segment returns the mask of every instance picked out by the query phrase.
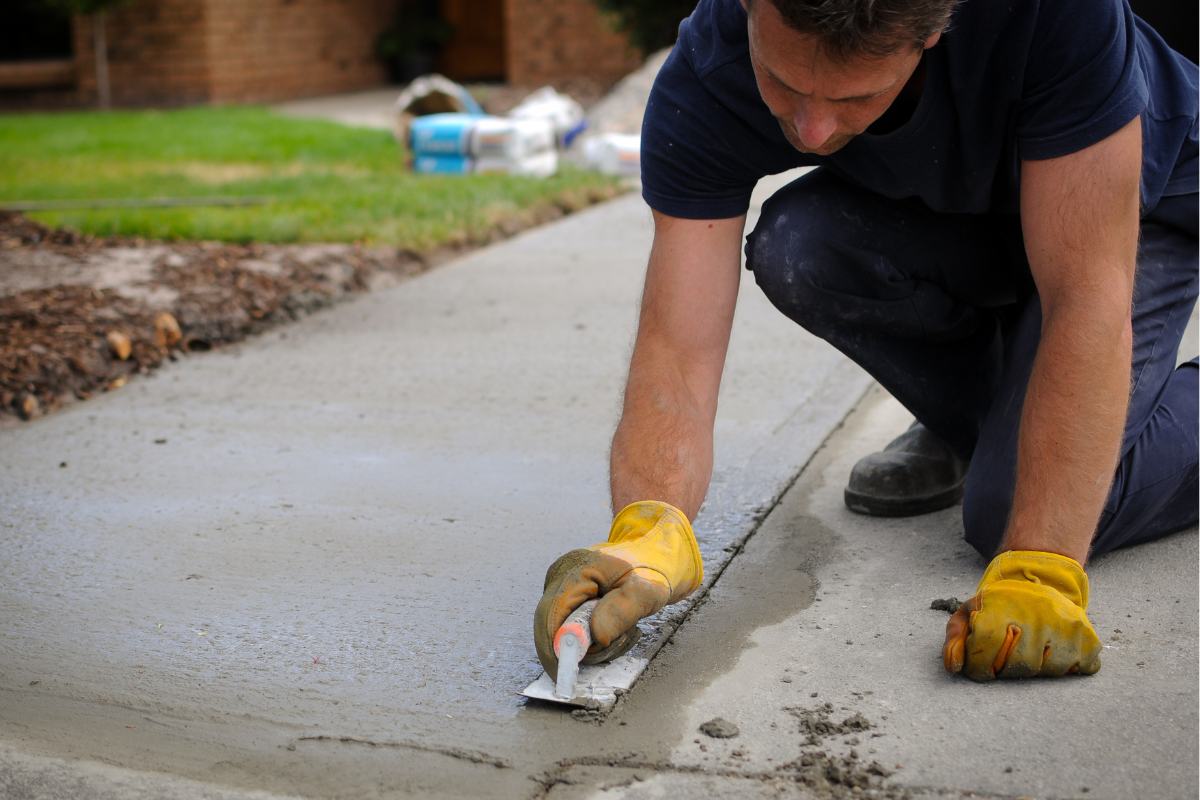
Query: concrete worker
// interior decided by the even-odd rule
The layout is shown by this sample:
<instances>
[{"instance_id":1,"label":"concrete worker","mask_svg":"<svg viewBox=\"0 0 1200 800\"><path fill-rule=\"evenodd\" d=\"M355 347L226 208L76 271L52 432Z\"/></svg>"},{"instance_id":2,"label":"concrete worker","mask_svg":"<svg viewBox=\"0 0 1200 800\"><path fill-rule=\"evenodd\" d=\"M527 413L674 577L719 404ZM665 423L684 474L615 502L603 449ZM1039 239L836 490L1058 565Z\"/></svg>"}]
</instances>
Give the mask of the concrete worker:
<instances>
[{"instance_id":1,"label":"concrete worker","mask_svg":"<svg viewBox=\"0 0 1200 800\"><path fill-rule=\"evenodd\" d=\"M594 660L618 654L634 640L637 620L697 589L704 573L692 526L712 475L714 418L737 292L740 247L751 191L759 178L803 165L818 167L771 196L745 246L747 266L777 309L857 362L914 415L917 422L882 451L861 459L849 475L845 502L854 511L881 516L921 514L962 502L965 537L989 561L974 596L949 621L943 649L945 668L977 680L1097 672L1102 644L1088 619L1087 557L1191 527L1197 522L1198 361L1177 365L1177 350L1197 294L1197 65L1175 52L1121 0L700 0L655 82L642 125L643 196L653 211L655 231L621 418L611 451L611 493L616 516L607 542L567 553L550 567L535 618L535 639L542 665L555 674L550 636L580 601L602 594L593 618Z\"/></svg>"}]
</instances>

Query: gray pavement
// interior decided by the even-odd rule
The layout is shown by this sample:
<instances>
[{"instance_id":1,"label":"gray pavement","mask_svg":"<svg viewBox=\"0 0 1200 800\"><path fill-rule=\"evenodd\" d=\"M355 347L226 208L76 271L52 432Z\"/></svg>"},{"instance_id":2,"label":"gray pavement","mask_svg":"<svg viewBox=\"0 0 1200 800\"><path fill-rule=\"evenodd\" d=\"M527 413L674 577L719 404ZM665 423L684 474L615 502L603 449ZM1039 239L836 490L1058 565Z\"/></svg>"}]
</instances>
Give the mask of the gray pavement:
<instances>
[{"instance_id":1,"label":"gray pavement","mask_svg":"<svg viewBox=\"0 0 1200 800\"><path fill-rule=\"evenodd\" d=\"M322 119L336 122L349 126L394 131L396 121L395 102L401 91L401 87L384 87L357 92L302 99L274 105L273 110L286 116L310 119Z\"/></svg>"},{"instance_id":2,"label":"gray pavement","mask_svg":"<svg viewBox=\"0 0 1200 800\"><path fill-rule=\"evenodd\" d=\"M846 474L859 455L880 448L912 419L894 401L876 388L821 451L650 668L650 672L617 709L615 725L642 726L655 713L663 742L657 763L647 766L616 757L611 767L594 759L565 768L550 798L642 798L679 796L752 797L825 796L795 781L792 764L802 752L845 757L854 748L863 764L875 761L894 773L888 780L920 797L1194 798L1197 794L1197 530L1099 558L1089 566L1092 589L1090 616L1105 644L1102 669L1096 676L980 685L943 673L939 655L947 613L929 609L931 599L969 596L985 563L962 539L960 509L902 521L870 519L849 512L840 500ZM860 713L871 727L809 743L802 726L826 702L834 707L826 716L835 724ZM741 731L734 739L712 739L698 732L700 724L717 716L733 722Z\"/></svg>"},{"instance_id":3,"label":"gray pavement","mask_svg":"<svg viewBox=\"0 0 1200 800\"><path fill-rule=\"evenodd\" d=\"M517 691L540 673L530 642L531 616L545 567L564 550L602 539L607 530L607 445L617 415L650 232L648 212L635 196L575 216L231 350L203 357L4 435L0 467L0 738L40 756L88 759L272 791L367 791L382 779L363 764L388 747L381 769L389 777L395 751L405 753L405 787L461 795L462 786L420 783L444 761L463 767L469 789L510 797L529 788L528 772L507 768L530 752L531 738L514 734L528 718L532 736L543 735L547 723L525 716ZM866 389L866 377L824 344L800 335L755 291L747 291L737 321L717 433L718 466L708 509L696 522L711 581L764 512ZM642 654L651 656L687 608L683 603L648 624Z\"/></svg>"},{"instance_id":4,"label":"gray pavement","mask_svg":"<svg viewBox=\"0 0 1200 800\"><path fill-rule=\"evenodd\" d=\"M689 604L678 604L647 626L647 656L675 632L637 685L605 719L585 719L518 699L516 692L539 672L530 642L530 616L545 566L563 550L602 538L607 527L606 450L618 409L649 230L647 211L633 196L564 220L238 347L208 355L0 437L0 797L477 797L850 797L846 784L813 779L813 770L871 783L877 796L898 796L866 768L872 760L914 796L1195 797L1197 788L1196 531L1101 559L1093 566L1093 618L1107 646L1102 673L1086 679L980 686L941 674L937 656L946 615L927 609L931 598L969 595L983 564L963 542L957 510L914 520L872 521L846 512L839 497L848 465L906 427L906 415L876 391L812 458L869 386L860 371L777 315L752 285L744 286L722 398L714 487L698 525L712 590L675 631ZM735 739L709 739L697 727L718 715L740 727ZM829 732L857 712L860 731Z\"/></svg>"}]
</instances>

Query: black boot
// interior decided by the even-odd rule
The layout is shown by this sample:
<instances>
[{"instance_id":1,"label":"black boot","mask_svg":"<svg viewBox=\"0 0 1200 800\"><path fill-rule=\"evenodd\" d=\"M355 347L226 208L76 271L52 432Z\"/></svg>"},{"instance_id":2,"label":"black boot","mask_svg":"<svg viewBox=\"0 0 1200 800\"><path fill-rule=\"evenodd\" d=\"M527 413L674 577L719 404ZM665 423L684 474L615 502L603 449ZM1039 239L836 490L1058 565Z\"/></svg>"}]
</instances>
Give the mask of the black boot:
<instances>
[{"instance_id":1,"label":"black boot","mask_svg":"<svg viewBox=\"0 0 1200 800\"><path fill-rule=\"evenodd\" d=\"M861 458L852 470L844 496L846 505L853 511L873 516L900 517L927 513L949 507L961 500L967 464L953 450L919 423L914 423L910 428L880 451Z\"/></svg>"}]
</instances>

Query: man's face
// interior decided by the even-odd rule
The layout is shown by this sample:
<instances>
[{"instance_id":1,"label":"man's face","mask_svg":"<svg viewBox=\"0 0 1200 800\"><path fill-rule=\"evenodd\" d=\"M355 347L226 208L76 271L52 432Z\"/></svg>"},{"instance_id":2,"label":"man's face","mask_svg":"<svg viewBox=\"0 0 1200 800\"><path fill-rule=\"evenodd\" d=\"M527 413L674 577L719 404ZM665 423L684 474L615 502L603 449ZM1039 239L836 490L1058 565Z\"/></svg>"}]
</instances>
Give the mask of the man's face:
<instances>
[{"instance_id":1,"label":"man's face","mask_svg":"<svg viewBox=\"0 0 1200 800\"><path fill-rule=\"evenodd\" d=\"M920 62L921 49L913 47L886 57L849 57L843 61L829 58L818 40L789 27L770 0L755 0L749 8L749 32L750 54L760 94L789 142L801 152L825 156L835 153L882 116L904 87ZM933 47L941 34L935 34L925 44L925 48Z\"/></svg>"}]
</instances>

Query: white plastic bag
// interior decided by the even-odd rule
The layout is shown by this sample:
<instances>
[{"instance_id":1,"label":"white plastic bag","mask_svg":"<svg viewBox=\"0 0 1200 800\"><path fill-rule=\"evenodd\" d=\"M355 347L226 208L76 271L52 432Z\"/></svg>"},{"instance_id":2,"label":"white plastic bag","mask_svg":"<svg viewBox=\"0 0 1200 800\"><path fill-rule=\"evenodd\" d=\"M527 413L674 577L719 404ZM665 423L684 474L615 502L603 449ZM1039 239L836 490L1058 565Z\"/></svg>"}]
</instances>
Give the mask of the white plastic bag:
<instances>
[{"instance_id":1,"label":"white plastic bag","mask_svg":"<svg viewBox=\"0 0 1200 800\"><path fill-rule=\"evenodd\" d=\"M640 177L640 136L635 134L625 134L609 133L590 137L584 140L583 160L587 166L606 174L627 177Z\"/></svg>"},{"instance_id":2,"label":"white plastic bag","mask_svg":"<svg viewBox=\"0 0 1200 800\"><path fill-rule=\"evenodd\" d=\"M555 135L560 146L569 146L574 137L586 126L583 108L578 102L566 95L559 93L552 87L546 86L531 93L509 112L509 117L515 119L546 119L552 123Z\"/></svg>"}]
</instances>

